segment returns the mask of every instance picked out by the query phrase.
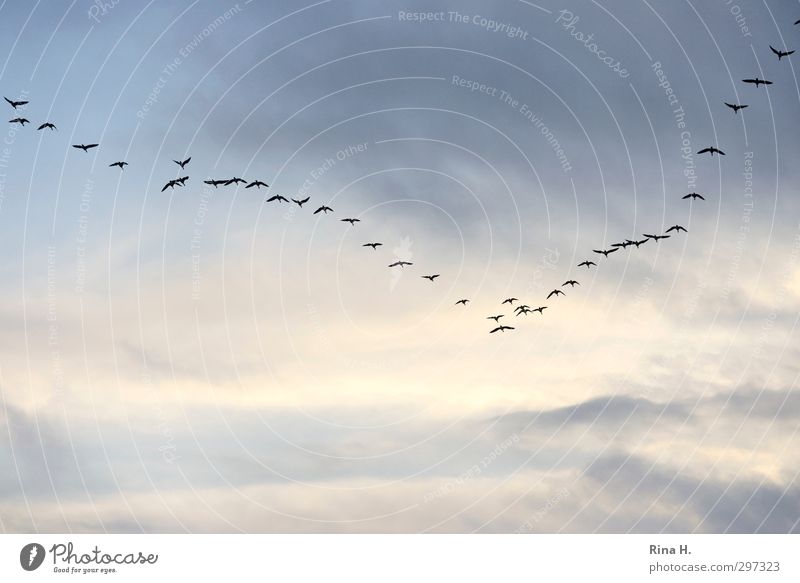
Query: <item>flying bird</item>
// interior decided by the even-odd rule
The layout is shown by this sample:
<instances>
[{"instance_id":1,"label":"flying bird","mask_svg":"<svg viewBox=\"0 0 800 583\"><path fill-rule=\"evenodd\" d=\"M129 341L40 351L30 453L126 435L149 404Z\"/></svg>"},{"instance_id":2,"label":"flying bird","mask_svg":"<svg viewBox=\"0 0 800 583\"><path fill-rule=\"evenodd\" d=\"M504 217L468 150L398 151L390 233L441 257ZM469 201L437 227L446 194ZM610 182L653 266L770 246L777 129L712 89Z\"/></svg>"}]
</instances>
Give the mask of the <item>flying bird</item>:
<instances>
[{"instance_id":1,"label":"flying bird","mask_svg":"<svg viewBox=\"0 0 800 583\"><path fill-rule=\"evenodd\" d=\"M568 285L569 285L572 287L574 287L576 285L580 285L579 282L578 282L574 280L568 280L562 284L562 287Z\"/></svg>"},{"instance_id":2,"label":"flying bird","mask_svg":"<svg viewBox=\"0 0 800 583\"><path fill-rule=\"evenodd\" d=\"M340 222L347 222L353 225L358 222L360 222L360 219L354 218L344 218L340 220L342 221Z\"/></svg>"},{"instance_id":3,"label":"flying bird","mask_svg":"<svg viewBox=\"0 0 800 583\"><path fill-rule=\"evenodd\" d=\"M665 231L668 233L673 231L680 232L688 232L687 229L682 226L676 224Z\"/></svg>"},{"instance_id":4,"label":"flying bird","mask_svg":"<svg viewBox=\"0 0 800 583\"><path fill-rule=\"evenodd\" d=\"M82 149L86 153L89 149L97 147L99 144L94 143L96 144L80 144L74 145L71 147L78 149Z\"/></svg>"},{"instance_id":5,"label":"flying bird","mask_svg":"<svg viewBox=\"0 0 800 583\"><path fill-rule=\"evenodd\" d=\"M530 310L530 306L529 306L526 304L522 305L520 305L515 308L514 311L517 312L528 310Z\"/></svg>"},{"instance_id":6,"label":"flying bird","mask_svg":"<svg viewBox=\"0 0 800 583\"><path fill-rule=\"evenodd\" d=\"M649 238L645 238L645 239L637 241L634 241L633 243L637 248L637 249L643 244L650 240Z\"/></svg>"},{"instance_id":7,"label":"flying bird","mask_svg":"<svg viewBox=\"0 0 800 583\"><path fill-rule=\"evenodd\" d=\"M204 183L210 185L215 186L213 187L218 188L219 185L223 185L227 183L227 180L222 180L213 179L209 180L205 180Z\"/></svg>"},{"instance_id":8,"label":"flying bird","mask_svg":"<svg viewBox=\"0 0 800 583\"><path fill-rule=\"evenodd\" d=\"M378 246L382 246L382 243L376 242L372 243L368 243L361 245L364 247L370 247L374 250L376 250Z\"/></svg>"},{"instance_id":9,"label":"flying bird","mask_svg":"<svg viewBox=\"0 0 800 583\"><path fill-rule=\"evenodd\" d=\"M741 105L724 102L724 104L730 108L731 108L737 115L739 110L743 109L748 107L748 105L744 104Z\"/></svg>"},{"instance_id":10,"label":"flying bird","mask_svg":"<svg viewBox=\"0 0 800 583\"><path fill-rule=\"evenodd\" d=\"M168 188L173 188L173 190L175 186L180 186L180 183L176 180L169 180L164 186L161 190L161 192L163 192Z\"/></svg>"},{"instance_id":11,"label":"flying bird","mask_svg":"<svg viewBox=\"0 0 800 583\"><path fill-rule=\"evenodd\" d=\"M389 265L388 267L396 267L398 266L402 268L403 267L407 265L413 265L413 263L412 262L402 261L398 261Z\"/></svg>"},{"instance_id":12,"label":"flying bird","mask_svg":"<svg viewBox=\"0 0 800 583\"><path fill-rule=\"evenodd\" d=\"M250 188L255 186L256 187L260 189L262 187L260 186L268 187L269 185L259 180L257 180L248 184L245 188Z\"/></svg>"},{"instance_id":13,"label":"flying bird","mask_svg":"<svg viewBox=\"0 0 800 583\"><path fill-rule=\"evenodd\" d=\"M297 204L298 206L302 208L302 206L310 200L310 197L306 197L305 199L299 200L295 199L291 199L292 201L293 202Z\"/></svg>"},{"instance_id":14,"label":"flying bird","mask_svg":"<svg viewBox=\"0 0 800 583\"><path fill-rule=\"evenodd\" d=\"M705 148L697 152L697 154L710 153L712 157L715 153L716 153L720 155L725 155L725 153L717 148L712 146Z\"/></svg>"},{"instance_id":15,"label":"flying bird","mask_svg":"<svg viewBox=\"0 0 800 583\"><path fill-rule=\"evenodd\" d=\"M325 213L326 214L333 211L333 209L327 206L324 205L315 210L313 214L317 214L321 212Z\"/></svg>"},{"instance_id":16,"label":"flying bird","mask_svg":"<svg viewBox=\"0 0 800 583\"><path fill-rule=\"evenodd\" d=\"M779 62L784 56L788 57L795 52L794 50L786 51L781 51L776 49L770 45L770 48L774 54L778 56Z\"/></svg>"},{"instance_id":17,"label":"flying bird","mask_svg":"<svg viewBox=\"0 0 800 583\"><path fill-rule=\"evenodd\" d=\"M265 202L270 202L277 201L280 203L286 202L289 203L288 199L280 195L275 195L265 200L267 201Z\"/></svg>"},{"instance_id":18,"label":"flying bird","mask_svg":"<svg viewBox=\"0 0 800 583\"><path fill-rule=\"evenodd\" d=\"M485 319L491 319L495 320L496 323L499 323L499 319L505 316L503 314L499 314L501 315L490 316Z\"/></svg>"},{"instance_id":19,"label":"flying bird","mask_svg":"<svg viewBox=\"0 0 800 583\"><path fill-rule=\"evenodd\" d=\"M540 306L542 307L538 307L530 311L534 312L538 312L543 315L543 310L548 308L546 307L548 306Z\"/></svg>"},{"instance_id":20,"label":"flying bird","mask_svg":"<svg viewBox=\"0 0 800 583\"><path fill-rule=\"evenodd\" d=\"M461 299L454 303L456 304L453 305L458 305L460 304L466 306L466 304L471 300L467 299Z\"/></svg>"},{"instance_id":21,"label":"flying bird","mask_svg":"<svg viewBox=\"0 0 800 583\"><path fill-rule=\"evenodd\" d=\"M234 178L227 180L225 183L226 186L233 184L241 183L242 184L248 184L246 180L243 179L238 177L234 177Z\"/></svg>"},{"instance_id":22,"label":"flying bird","mask_svg":"<svg viewBox=\"0 0 800 583\"><path fill-rule=\"evenodd\" d=\"M511 305L513 305L514 301L518 301L518 298L512 297L513 298L508 298L502 301L502 304L506 304L507 303Z\"/></svg>"},{"instance_id":23,"label":"flying bird","mask_svg":"<svg viewBox=\"0 0 800 583\"><path fill-rule=\"evenodd\" d=\"M119 161L113 163L108 166L110 167L114 167L116 166L120 168L120 170L124 170L124 166L128 165L128 163L123 161Z\"/></svg>"},{"instance_id":24,"label":"flying bird","mask_svg":"<svg viewBox=\"0 0 800 583\"><path fill-rule=\"evenodd\" d=\"M516 328L509 326L501 325L491 330L490 333L494 333L498 331L504 332L506 330L513 330Z\"/></svg>"},{"instance_id":25,"label":"flying bird","mask_svg":"<svg viewBox=\"0 0 800 583\"><path fill-rule=\"evenodd\" d=\"M705 200L705 199L702 195L693 192L686 195L681 198L684 199L698 199Z\"/></svg>"},{"instance_id":26,"label":"flying bird","mask_svg":"<svg viewBox=\"0 0 800 583\"><path fill-rule=\"evenodd\" d=\"M609 254L619 250L619 249L620 248L616 247L608 250L598 250L594 249L593 252L604 255L607 258Z\"/></svg>"},{"instance_id":27,"label":"flying bird","mask_svg":"<svg viewBox=\"0 0 800 583\"><path fill-rule=\"evenodd\" d=\"M586 269L590 269L592 265L593 266L596 266L597 264L595 262L586 260L578 264L578 266L584 266L588 268Z\"/></svg>"},{"instance_id":28,"label":"flying bird","mask_svg":"<svg viewBox=\"0 0 800 583\"><path fill-rule=\"evenodd\" d=\"M555 289L549 293L546 299L548 299L554 295L556 296L561 295L565 295L564 292L559 289Z\"/></svg>"},{"instance_id":29,"label":"flying bird","mask_svg":"<svg viewBox=\"0 0 800 583\"><path fill-rule=\"evenodd\" d=\"M191 161L191 157L190 157L185 160L181 161L176 160L172 160L182 168L180 169L184 169L187 164Z\"/></svg>"},{"instance_id":30,"label":"flying bird","mask_svg":"<svg viewBox=\"0 0 800 583\"><path fill-rule=\"evenodd\" d=\"M5 97L4 98L6 102L7 102L16 110L18 106L22 106L27 104L30 102L26 101L13 101Z\"/></svg>"},{"instance_id":31,"label":"flying bird","mask_svg":"<svg viewBox=\"0 0 800 583\"><path fill-rule=\"evenodd\" d=\"M526 306L524 306L520 309L519 309L516 315L518 316L523 315L527 315L527 314L532 312L533 310Z\"/></svg>"},{"instance_id":32,"label":"flying bird","mask_svg":"<svg viewBox=\"0 0 800 583\"><path fill-rule=\"evenodd\" d=\"M176 184L181 186L185 186L186 181L189 179L189 176L185 176L175 179Z\"/></svg>"},{"instance_id":33,"label":"flying bird","mask_svg":"<svg viewBox=\"0 0 800 583\"><path fill-rule=\"evenodd\" d=\"M420 277L427 279L432 282L438 277L440 277L440 274L435 274L431 275L423 275Z\"/></svg>"},{"instance_id":34,"label":"flying bird","mask_svg":"<svg viewBox=\"0 0 800 583\"><path fill-rule=\"evenodd\" d=\"M753 78L755 79L743 79L742 82L751 84L755 84L757 88L759 84L765 85L769 85L773 84L773 82L766 80L762 80L758 78Z\"/></svg>"},{"instance_id":35,"label":"flying bird","mask_svg":"<svg viewBox=\"0 0 800 583\"><path fill-rule=\"evenodd\" d=\"M37 131L40 130L44 129L57 130L56 126L49 122L48 122L41 124L37 129Z\"/></svg>"},{"instance_id":36,"label":"flying bird","mask_svg":"<svg viewBox=\"0 0 800 583\"><path fill-rule=\"evenodd\" d=\"M652 239L657 242L657 241L661 239L665 239L670 237L670 235L660 235L662 236L657 235L643 234L643 236L649 239Z\"/></svg>"},{"instance_id":37,"label":"flying bird","mask_svg":"<svg viewBox=\"0 0 800 583\"><path fill-rule=\"evenodd\" d=\"M13 119L9 120L9 123L18 123L23 126L27 123L30 123L28 119L18 117Z\"/></svg>"}]
</instances>

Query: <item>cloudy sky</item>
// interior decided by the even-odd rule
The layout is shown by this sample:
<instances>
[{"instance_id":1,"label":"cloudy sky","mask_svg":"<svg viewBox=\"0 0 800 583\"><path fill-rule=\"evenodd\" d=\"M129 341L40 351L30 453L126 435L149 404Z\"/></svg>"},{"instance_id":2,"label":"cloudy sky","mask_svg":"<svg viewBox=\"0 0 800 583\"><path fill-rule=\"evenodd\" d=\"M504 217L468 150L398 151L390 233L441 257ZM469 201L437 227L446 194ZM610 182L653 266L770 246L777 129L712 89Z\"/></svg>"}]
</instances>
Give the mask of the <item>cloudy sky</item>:
<instances>
[{"instance_id":1,"label":"cloudy sky","mask_svg":"<svg viewBox=\"0 0 800 583\"><path fill-rule=\"evenodd\" d=\"M0 465L0 531L23 532L800 532L800 390L800 204L798 200L800 91L794 62L769 50L800 47L800 2L552 0L396 0L101 2L0 4L0 82L4 97L31 102L7 115L30 119L30 125L9 124L0 137ZM591 251L677 225L689 231L602 258ZM268 182L268 189L205 186L202 180L235 177ZM518 317L501 301L509 296L546 311ZM264 201L272 194L311 201L303 207ZM556 299L545 296L569 278L581 283ZM516 329L489 335L495 313ZM188 174L187 186L160 192L167 180ZM740 82L755 76L775 82L767 89ZM100 143L87 154L70 146L78 143ZM727 156L696 155L712 144ZM399 259L414 263L403 270L386 266ZM750 105L736 115L723 102ZM681 200L689 192L702 193L706 201ZM595 270L576 266L587 258L599 263ZM172 162L192 156L185 173ZM50 120L58 131L35 129ZM312 214L323 203L335 212ZM440 273L434 284L419 276ZM127 160L125 171L107 165Z\"/></svg>"}]
</instances>

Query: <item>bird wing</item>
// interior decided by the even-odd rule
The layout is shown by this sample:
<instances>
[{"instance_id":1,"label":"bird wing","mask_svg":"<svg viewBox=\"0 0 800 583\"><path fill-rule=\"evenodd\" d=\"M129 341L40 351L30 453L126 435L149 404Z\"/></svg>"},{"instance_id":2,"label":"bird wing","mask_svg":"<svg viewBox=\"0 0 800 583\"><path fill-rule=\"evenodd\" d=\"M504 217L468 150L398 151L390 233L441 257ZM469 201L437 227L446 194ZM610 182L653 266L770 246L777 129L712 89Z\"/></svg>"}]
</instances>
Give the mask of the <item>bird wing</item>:
<instances>
[{"instance_id":1,"label":"bird wing","mask_svg":"<svg viewBox=\"0 0 800 583\"><path fill-rule=\"evenodd\" d=\"M13 106L14 106L14 102L10 100L6 97L4 97L5 101L6 101Z\"/></svg>"},{"instance_id":2,"label":"bird wing","mask_svg":"<svg viewBox=\"0 0 800 583\"><path fill-rule=\"evenodd\" d=\"M321 207L319 208L313 212L313 214L317 214L322 211L324 207Z\"/></svg>"},{"instance_id":3,"label":"bird wing","mask_svg":"<svg viewBox=\"0 0 800 583\"><path fill-rule=\"evenodd\" d=\"M191 157L187 158L183 163L184 165L189 163L191 161Z\"/></svg>"},{"instance_id":4,"label":"bird wing","mask_svg":"<svg viewBox=\"0 0 800 583\"><path fill-rule=\"evenodd\" d=\"M699 154L700 154L713 151L712 150L712 148L708 147L707 148L701 149L701 150L696 153Z\"/></svg>"},{"instance_id":5,"label":"bird wing","mask_svg":"<svg viewBox=\"0 0 800 583\"><path fill-rule=\"evenodd\" d=\"M773 47L770 44L770 48L773 53L780 56L781 53Z\"/></svg>"}]
</instances>

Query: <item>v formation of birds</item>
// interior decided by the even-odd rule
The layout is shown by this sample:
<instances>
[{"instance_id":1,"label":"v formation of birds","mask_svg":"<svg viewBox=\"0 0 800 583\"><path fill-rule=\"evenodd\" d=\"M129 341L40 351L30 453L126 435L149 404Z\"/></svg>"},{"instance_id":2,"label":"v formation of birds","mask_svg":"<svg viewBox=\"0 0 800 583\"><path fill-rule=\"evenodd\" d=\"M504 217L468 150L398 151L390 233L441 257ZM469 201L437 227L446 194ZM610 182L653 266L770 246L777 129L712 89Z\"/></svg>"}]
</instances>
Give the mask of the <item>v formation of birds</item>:
<instances>
[{"instance_id":1,"label":"v formation of birds","mask_svg":"<svg viewBox=\"0 0 800 583\"><path fill-rule=\"evenodd\" d=\"M649 241L655 243L671 237L671 233L678 234L687 232L686 228L677 224L670 227L662 234L643 234L641 239L626 239L621 242L611 244L608 249L593 249L592 252L607 259L615 252L630 247L638 248ZM257 188L269 188L268 184L260 180L247 180L237 177L226 179L208 179L203 182L212 187L245 185L246 189ZM533 309L527 304L513 305L520 300L514 296L500 301L500 306L507 305L512 308L516 317L536 313L543 315L548 306L539 306ZM548 293L545 300L567 295L563 289L568 287L572 289L581 284L577 281L571 278ZM272 195L265 200L271 202L294 204L301 208L310 201L310 196L303 199L289 199L281 195ZM488 331L492 333L515 330L514 326L499 323L505 314L486 316L486 320L494 320L495 326ZM184 187L190 178L186 175L168 181L162 188L161 192L178 187ZM761 85L767 87L774 82L756 77L741 80L743 83L753 85L757 88ZM698 155L704 154L725 156L725 152L715 146L709 146L698 151ZM30 103L24 100L14 100L4 97L5 101L16 111ZM775 54L779 61L793 54L794 50L782 51L770 46L771 52ZM722 102L737 115L750 105ZM98 143L72 144L73 148L87 152L98 147ZM398 260L388 265L389 268L404 268L413 266L413 262ZM693 192L680 197L686 201L706 200L703 195ZM323 204L313 211L313 214L326 214L334 212L333 208ZM44 122L37 127L37 131L45 130L56 131L57 127L52 122ZM588 270L598 266L596 262L586 259L576 265ZM173 160L184 172L191 161L191 156L184 160ZM8 121L24 126L30 122L26 117L18 116ZM421 274L422 278L434 283L442 274ZM108 167L117 167L122 171L129 164L125 161L114 161ZM378 242L368 242L361 245L374 251L384 243ZM346 217L339 220L354 226L361 221L357 218ZM461 297L454 304L466 307L471 299ZM800 19L793 24L800 24Z\"/></svg>"}]
</instances>

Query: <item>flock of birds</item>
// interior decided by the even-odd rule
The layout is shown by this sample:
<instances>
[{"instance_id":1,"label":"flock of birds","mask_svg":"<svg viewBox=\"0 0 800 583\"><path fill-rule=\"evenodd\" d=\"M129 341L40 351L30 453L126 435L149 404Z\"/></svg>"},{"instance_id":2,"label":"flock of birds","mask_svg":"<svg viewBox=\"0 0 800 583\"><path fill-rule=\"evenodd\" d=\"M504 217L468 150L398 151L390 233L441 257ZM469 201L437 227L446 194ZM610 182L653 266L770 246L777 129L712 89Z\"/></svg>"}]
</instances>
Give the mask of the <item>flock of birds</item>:
<instances>
[{"instance_id":1,"label":"flock of birds","mask_svg":"<svg viewBox=\"0 0 800 583\"><path fill-rule=\"evenodd\" d=\"M649 241L657 242L672 237L671 233L688 233L687 228L675 223L662 234L643 234L641 239L626 239L621 242L611 244L608 249L592 249L594 253L601 255L606 259L612 254L628 247L639 247ZM228 179L208 179L203 183L215 187L244 185L244 189L257 188L269 188L268 184L260 180L249 181L239 177L235 177ZM512 306L516 317L538 312L541 316L549 306L542 305L535 308L523 303L513 306L521 300L515 297L508 297L499 304ZM310 201L310 195L302 199L288 198L281 195L271 195L265 202L293 203L301 208ZM500 324L500 320L507 315L502 313L485 317L497 325L488 331L492 333L514 330L514 326ZM580 286L579 282L570 278L559 287L549 292L545 299L566 295L562 288ZM188 175L171 179L162 187L161 192L178 187L184 187L189 179ZM713 145L697 151L698 155L705 154L725 156L725 152ZM742 80L746 84L770 86L774 82L756 77ZM72 144L72 147L86 152L98 147L98 143ZM28 104L26 100L12 100L4 97L5 101L15 110ZM794 50L783 51L776 49L770 45L770 49L780 60L793 54ZM411 261L397 260L387 266L391 268L403 268L414 265ZM736 114L750 105L722 102ZM706 200L701 194L694 192L682 196L683 200ZM334 211L331 207L322 204L312 214L327 214ZM179 166L182 173L193 158L189 157L183 160L172 160ZM37 131L48 129L54 131L58 129L52 122L45 122L38 126ZM8 122L19 124L23 127L31 121L23 117L16 117ZM122 172L129 164L125 161L114 161L108 167L118 167ZM598 265L590 260L582 260L577 266L590 269ZM384 244L380 242L367 242L362 246L375 250ZM421 278L434 282L442 275L437 274L421 275ZM340 220L354 226L361 219L348 217ZM467 306L471 299L463 298L456 301L455 305ZM799 19L795 24L800 24Z\"/></svg>"}]
</instances>

